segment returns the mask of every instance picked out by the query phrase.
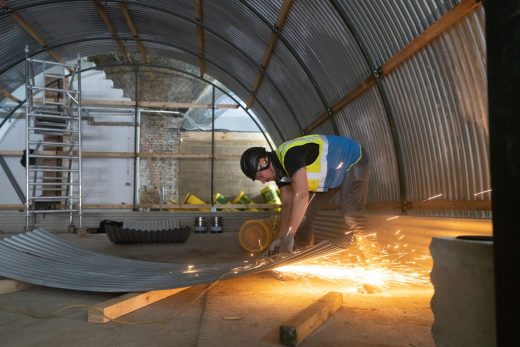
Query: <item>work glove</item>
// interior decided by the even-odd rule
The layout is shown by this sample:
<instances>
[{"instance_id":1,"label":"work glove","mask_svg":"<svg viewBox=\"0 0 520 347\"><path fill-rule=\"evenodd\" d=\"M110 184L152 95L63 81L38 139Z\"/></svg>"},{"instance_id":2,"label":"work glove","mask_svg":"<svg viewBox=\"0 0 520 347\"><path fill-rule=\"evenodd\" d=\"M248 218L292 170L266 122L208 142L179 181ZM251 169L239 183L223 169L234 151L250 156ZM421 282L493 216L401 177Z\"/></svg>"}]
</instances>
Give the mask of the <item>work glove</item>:
<instances>
[{"instance_id":1,"label":"work glove","mask_svg":"<svg viewBox=\"0 0 520 347\"><path fill-rule=\"evenodd\" d=\"M279 247L280 247L280 253L283 254L289 254L289 255L293 253L294 243L294 235L290 234L284 237Z\"/></svg>"},{"instance_id":2,"label":"work glove","mask_svg":"<svg viewBox=\"0 0 520 347\"><path fill-rule=\"evenodd\" d=\"M268 256L270 257L278 254L279 253L279 249L281 242L282 241L278 238L272 242L268 248L267 255Z\"/></svg>"}]
</instances>

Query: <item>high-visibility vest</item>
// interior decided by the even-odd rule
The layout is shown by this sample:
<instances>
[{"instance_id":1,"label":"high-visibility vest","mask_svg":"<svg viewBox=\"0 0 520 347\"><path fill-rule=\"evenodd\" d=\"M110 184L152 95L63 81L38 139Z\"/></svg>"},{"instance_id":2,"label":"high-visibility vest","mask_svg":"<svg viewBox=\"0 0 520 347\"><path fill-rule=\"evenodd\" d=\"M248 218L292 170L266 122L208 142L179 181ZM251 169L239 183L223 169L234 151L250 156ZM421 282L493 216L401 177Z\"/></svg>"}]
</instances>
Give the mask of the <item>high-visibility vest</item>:
<instances>
[{"instance_id":1,"label":"high-visibility vest","mask_svg":"<svg viewBox=\"0 0 520 347\"><path fill-rule=\"evenodd\" d=\"M348 138L339 136L317 135L307 135L282 143L275 151L276 155L285 171L287 171L285 164L285 157L288 151L292 148L310 143L316 143L319 147L319 154L315 161L306 166L307 177L309 186L309 191L316 192L322 192L340 186L346 171L361 159L361 146L356 142Z\"/></svg>"}]
</instances>

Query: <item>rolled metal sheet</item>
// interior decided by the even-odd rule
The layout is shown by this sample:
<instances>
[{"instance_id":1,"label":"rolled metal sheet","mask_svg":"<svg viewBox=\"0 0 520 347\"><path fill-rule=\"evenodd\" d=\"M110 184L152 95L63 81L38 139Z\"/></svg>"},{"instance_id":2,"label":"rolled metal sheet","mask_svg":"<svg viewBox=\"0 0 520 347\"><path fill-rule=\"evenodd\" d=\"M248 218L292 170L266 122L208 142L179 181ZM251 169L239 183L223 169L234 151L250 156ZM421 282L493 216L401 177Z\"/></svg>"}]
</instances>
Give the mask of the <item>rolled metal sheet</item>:
<instances>
[{"instance_id":1,"label":"rolled metal sheet","mask_svg":"<svg viewBox=\"0 0 520 347\"><path fill-rule=\"evenodd\" d=\"M196 285L272 269L278 266L339 251L341 249L328 241L287 257L262 258L246 263L242 261L223 263L190 265L182 264L149 262L122 258L86 250L69 244L58 237L41 228L4 238L0 242L0 276L38 285L67 289L98 292L137 292L184 287Z\"/></svg>"}]
</instances>

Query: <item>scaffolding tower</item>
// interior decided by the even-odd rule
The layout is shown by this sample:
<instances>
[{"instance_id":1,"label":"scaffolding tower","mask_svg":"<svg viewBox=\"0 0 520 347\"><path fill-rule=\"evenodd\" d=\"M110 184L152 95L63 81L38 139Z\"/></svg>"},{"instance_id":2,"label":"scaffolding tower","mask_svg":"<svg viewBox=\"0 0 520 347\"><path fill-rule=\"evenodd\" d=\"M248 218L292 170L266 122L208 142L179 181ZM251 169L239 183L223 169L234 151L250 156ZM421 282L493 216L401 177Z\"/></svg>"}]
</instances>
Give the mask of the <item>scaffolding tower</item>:
<instances>
[{"instance_id":1,"label":"scaffolding tower","mask_svg":"<svg viewBox=\"0 0 520 347\"><path fill-rule=\"evenodd\" d=\"M81 147L81 66L79 56L75 64L52 62L29 58L29 53L26 47L26 61L25 65L26 79L26 144L25 153L26 181L26 229L31 229L38 224L38 217L50 213L60 213L69 214L69 228L81 227L82 221L82 195L81 170L82 166Z\"/></svg>"}]
</instances>

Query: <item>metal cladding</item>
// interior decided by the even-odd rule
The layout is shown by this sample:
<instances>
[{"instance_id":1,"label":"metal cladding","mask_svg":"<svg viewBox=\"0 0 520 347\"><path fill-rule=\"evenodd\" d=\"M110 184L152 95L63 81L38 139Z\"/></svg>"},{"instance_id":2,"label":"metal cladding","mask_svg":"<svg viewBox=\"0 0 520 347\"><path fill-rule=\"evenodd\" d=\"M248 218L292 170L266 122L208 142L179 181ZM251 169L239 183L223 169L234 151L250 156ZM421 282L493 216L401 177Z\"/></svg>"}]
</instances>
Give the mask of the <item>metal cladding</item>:
<instances>
[{"instance_id":1,"label":"metal cladding","mask_svg":"<svg viewBox=\"0 0 520 347\"><path fill-rule=\"evenodd\" d=\"M335 252L342 249L328 242L321 243L314 247L287 257L262 258L250 263L239 262L229 263L188 265L182 264L148 262L121 258L85 250L71 245L42 228L0 239L0 276L38 285L67 289L98 292L135 292L186 287L258 272L269 270L281 265Z\"/></svg>"},{"instance_id":2,"label":"metal cladding","mask_svg":"<svg viewBox=\"0 0 520 347\"><path fill-rule=\"evenodd\" d=\"M136 53L141 41L151 58L172 58L198 67L199 57L204 59L206 73L223 84L243 100L256 98L251 108L276 144L300 135L305 130L355 137L372 153L372 172L368 202L426 201L433 197L449 202L471 202L491 199L489 164L489 145L487 99L486 48L484 33L485 8L480 4L460 18L431 42L387 73L382 68L434 25L458 8L482 2L473 0L386 1L382 0L274 1L233 0L204 2L200 19L196 17L194 0L167 0L127 1L126 5L139 34L139 42L129 29L118 0L104 1L102 5L114 28L115 36L108 31L93 1L9 0L0 13L0 40L7 49L0 50L0 88L11 93L24 83L23 74L26 44L33 59L52 60L52 52L66 59L118 52L118 42L124 42L127 52ZM437 210L435 216L489 217L489 211L474 210ZM44 42L39 42L18 24L11 14L19 15ZM197 38L198 27L204 31L204 55L200 56ZM355 92L372 78L378 80L360 94ZM262 76L262 86L253 89L257 76ZM418 208L408 213L430 214ZM273 47L270 38L274 33L277 40ZM354 95L353 100L342 102L346 96ZM289 2L290 10L284 15L284 8ZM316 120L324 121L314 128Z\"/></svg>"}]
</instances>

